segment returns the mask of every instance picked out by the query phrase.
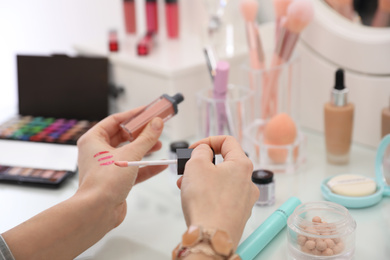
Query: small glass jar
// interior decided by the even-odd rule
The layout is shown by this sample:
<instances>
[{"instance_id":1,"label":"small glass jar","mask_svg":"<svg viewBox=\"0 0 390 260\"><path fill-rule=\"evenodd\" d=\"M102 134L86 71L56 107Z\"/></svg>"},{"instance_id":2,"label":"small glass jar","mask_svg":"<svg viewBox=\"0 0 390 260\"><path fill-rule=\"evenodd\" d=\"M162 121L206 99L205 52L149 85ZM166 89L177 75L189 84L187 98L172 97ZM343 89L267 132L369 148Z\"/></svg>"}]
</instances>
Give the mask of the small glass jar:
<instances>
[{"instance_id":1,"label":"small glass jar","mask_svg":"<svg viewBox=\"0 0 390 260\"><path fill-rule=\"evenodd\" d=\"M288 238L288 249L289 259L324 259L328 260L332 259L345 260L353 258L355 250L355 237L356 223L346 208L336 203L322 201L320 202L311 202L299 205L288 219L288 230L287 234Z\"/></svg>"},{"instance_id":2,"label":"small glass jar","mask_svg":"<svg viewBox=\"0 0 390 260\"><path fill-rule=\"evenodd\" d=\"M256 201L256 205L263 206L269 206L274 204L275 202L275 186L273 178L274 175L272 171L267 170L259 169L261 170L257 170L253 171L252 176L252 180L258 188L260 192L260 194L258 200Z\"/></svg>"}]
</instances>

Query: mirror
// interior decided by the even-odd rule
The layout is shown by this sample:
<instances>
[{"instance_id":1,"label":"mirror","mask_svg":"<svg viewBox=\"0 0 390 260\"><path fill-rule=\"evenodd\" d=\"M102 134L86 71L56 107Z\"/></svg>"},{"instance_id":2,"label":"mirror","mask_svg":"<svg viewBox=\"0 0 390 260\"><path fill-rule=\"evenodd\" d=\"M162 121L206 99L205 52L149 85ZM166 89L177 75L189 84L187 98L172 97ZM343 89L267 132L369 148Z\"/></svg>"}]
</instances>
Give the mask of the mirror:
<instances>
[{"instance_id":1,"label":"mirror","mask_svg":"<svg viewBox=\"0 0 390 260\"><path fill-rule=\"evenodd\" d=\"M333 9L341 15L355 23L360 23L367 26L376 27L390 27L390 0L324 0L327 4L327 5Z\"/></svg>"},{"instance_id":2,"label":"mirror","mask_svg":"<svg viewBox=\"0 0 390 260\"><path fill-rule=\"evenodd\" d=\"M383 174L383 178L386 185L389 186L390 184L390 144L386 149L383 158L382 166Z\"/></svg>"},{"instance_id":3,"label":"mirror","mask_svg":"<svg viewBox=\"0 0 390 260\"><path fill-rule=\"evenodd\" d=\"M387 196L390 196L390 145L390 134L388 134L382 139L379 145L376 156L375 167L376 180L378 184L382 186L384 190L383 189L383 194Z\"/></svg>"}]
</instances>

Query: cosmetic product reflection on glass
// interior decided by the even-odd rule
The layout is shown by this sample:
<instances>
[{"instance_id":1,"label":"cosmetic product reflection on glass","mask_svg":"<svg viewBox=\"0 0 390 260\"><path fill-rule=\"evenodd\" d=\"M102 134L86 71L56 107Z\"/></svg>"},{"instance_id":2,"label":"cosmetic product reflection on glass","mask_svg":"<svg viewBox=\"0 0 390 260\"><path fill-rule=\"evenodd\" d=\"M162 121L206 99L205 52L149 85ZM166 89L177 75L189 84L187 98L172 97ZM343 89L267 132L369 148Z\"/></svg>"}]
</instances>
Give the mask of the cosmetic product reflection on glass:
<instances>
[{"instance_id":1,"label":"cosmetic product reflection on glass","mask_svg":"<svg viewBox=\"0 0 390 260\"><path fill-rule=\"evenodd\" d=\"M178 93L173 96L171 96L164 94L155 100L135 115L125 122L120 125L129 135L129 141L133 141L142 131L147 124L149 122L155 117L159 117L163 119L164 122L172 117L177 114L178 110L178 104L184 100L184 96L180 93Z\"/></svg>"},{"instance_id":2,"label":"cosmetic product reflection on glass","mask_svg":"<svg viewBox=\"0 0 390 260\"><path fill-rule=\"evenodd\" d=\"M191 157L191 156L193 149L185 148L179 148L181 149L176 149L177 159L167 160L142 161L116 161L114 162L116 166L123 167L138 166L159 165L168 165L177 164L177 173L178 175L182 175L184 174L185 166L187 162ZM212 162L215 164L215 155L214 153Z\"/></svg>"},{"instance_id":3,"label":"cosmetic product reflection on glass","mask_svg":"<svg viewBox=\"0 0 390 260\"><path fill-rule=\"evenodd\" d=\"M287 224L287 220L294 211L297 206L301 204L301 201L295 197L291 197L284 203L272 214L246 239L238 246L236 253L240 256L242 260L251 260L255 258L264 248Z\"/></svg>"},{"instance_id":4,"label":"cosmetic product reflection on glass","mask_svg":"<svg viewBox=\"0 0 390 260\"><path fill-rule=\"evenodd\" d=\"M335 85L331 93L331 101L324 105L325 142L326 140L327 159L329 163L336 164L345 164L349 162L349 155L352 138L354 107L353 103L348 103L347 96L349 91L344 84L344 71L341 69L337 69L335 76Z\"/></svg>"}]
</instances>

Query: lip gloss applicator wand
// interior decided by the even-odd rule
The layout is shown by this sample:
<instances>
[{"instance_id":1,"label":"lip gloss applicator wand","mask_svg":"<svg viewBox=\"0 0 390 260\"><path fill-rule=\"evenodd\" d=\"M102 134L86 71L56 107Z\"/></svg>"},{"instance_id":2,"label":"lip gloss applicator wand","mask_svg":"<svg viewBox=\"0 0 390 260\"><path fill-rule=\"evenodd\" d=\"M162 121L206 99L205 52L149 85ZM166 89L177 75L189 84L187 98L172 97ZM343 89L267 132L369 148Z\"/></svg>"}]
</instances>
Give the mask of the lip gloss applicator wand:
<instances>
[{"instance_id":1,"label":"lip gloss applicator wand","mask_svg":"<svg viewBox=\"0 0 390 260\"><path fill-rule=\"evenodd\" d=\"M185 165L190 158L192 153L193 149L187 148L178 148L180 149L176 149L177 157L177 159L169 160L165 160L143 161L116 161L113 163L117 166L122 167L139 166L160 165L164 165L177 164L177 171L178 175L182 175L184 173ZM213 164L215 164L215 154L213 157Z\"/></svg>"}]
</instances>

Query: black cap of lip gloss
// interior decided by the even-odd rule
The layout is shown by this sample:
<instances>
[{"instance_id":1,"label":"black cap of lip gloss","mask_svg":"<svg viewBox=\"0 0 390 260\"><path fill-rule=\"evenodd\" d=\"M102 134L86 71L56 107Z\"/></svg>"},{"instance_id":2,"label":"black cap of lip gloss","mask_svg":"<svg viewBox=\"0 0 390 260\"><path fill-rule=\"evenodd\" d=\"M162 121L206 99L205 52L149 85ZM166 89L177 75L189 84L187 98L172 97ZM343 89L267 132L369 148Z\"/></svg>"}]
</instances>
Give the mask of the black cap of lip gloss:
<instances>
[{"instance_id":1,"label":"black cap of lip gloss","mask_svg":"<svg viewBox=\"0 0 390 260\"><path fill-rule=\"evenodd\" d=\"M180 103L184 100L184 96L180 93L178 93L173 96L172 97L166 94L161 95L168 100L170 103L171 101L174 111L174 112L176 115L178 111L178 107L177 109L179 103Z\"/></svg>"},{"instance_id":2,"label":"black cap of lip gloss","mask_svg":"<svg viewBox=\"0 0 390 260\"><path fill-rule=\"evenodd\" d=\"M178 163L177 161L177 171L178 175L183 175L187 161L191 158L191 156L193 149L189 149L176 149ZM213 164L215 164L215 154L213 150Z\"/></svg>"},{"instance_id":3,"label":"black cap of lip gloss","mask_svg":"<svg viewBox=\"0 0 390 260\"><path fill-rule=\"evenodd\" d=\"M179 149L187 148L189 147L189 143L186 141L175 141L170 144L170 151L174 153L176 153L176 150Z\"/></svg>"}]
</instances>

